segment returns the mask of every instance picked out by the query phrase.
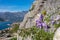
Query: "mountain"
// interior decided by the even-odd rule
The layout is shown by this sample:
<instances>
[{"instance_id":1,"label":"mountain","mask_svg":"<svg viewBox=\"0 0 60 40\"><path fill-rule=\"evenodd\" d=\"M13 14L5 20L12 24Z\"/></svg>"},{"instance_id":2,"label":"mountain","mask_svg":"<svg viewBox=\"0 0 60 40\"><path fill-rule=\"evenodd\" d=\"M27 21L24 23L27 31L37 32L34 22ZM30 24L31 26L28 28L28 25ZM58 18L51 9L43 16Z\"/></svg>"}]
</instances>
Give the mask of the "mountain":
<instances>
[{"instance_id":1,"label":"mountain","mask_svg":"<svg viewBox=\"0 0 60 40\"><path fill-rule=\"evenodd\" d=\"M17 33L20 33L21 35L19 35L18 39L20 39L21 40L24 39L24 40L43 40L44 39L44 40L60 40L60 0L36 0L33 3L31 7L31 8L28 13L25 16L22 22L20 23L20 26L19 26L20 27L18 31L22 28L24 28L22 29L23 30ZM30 28L33 29L33 31L30 31ZM45 37L43 37L44 36L44 31L45 31ZM24 33L24 35L21 33L26 32L26 33ZM49 36L49 34L51 34L50 37L48 37ZM46 33L49 33L47 36ZM32 38L32 35L33 35L33 38ZM35 28L33 28L34 26ZM37 30L37 32L35 32ZM44 30L43 32L42 30ZM33 32L35 32L34 34ZM37 33L36 35L35 33ZM31 36L30 34L32 34ZM21 35L23 35L22 37ZM27 37L26 35L28 35ZM56 31L57 28L57 31ZM43 29L41 30L41 29ZM43 34L41 35L41 34ZM40 36L42 36L40 37ZM37 29L36 28L37 28ZM40 29L39 28L40 28ZM39 31L40 30L40 31ZM30 32L29 31L30 31ZM29 34L28 33L29 33ZM53 34L52 34L53 33ZM39 36L39 37L38 37ZM35 39L36 38L36 39ZM45 39L46 38L46 39Z\"/></svg>"},{"instance_id":2,"label":"mountain","mask_svg":"<svg viewBox=\"0 0 60 40\"><path fill-rule=\"evenodd\" d=\"M59 7L60 3L60 0L35 0L32 5L29 11L25 16L24 19L20 24L20 28L25 28L23 27L28 28L34 26L36 26L36 21L38 17L39 19L39 16L41 13L42 12L45 10L47 14L46 16L51 15L53 16L49 17L53 20L57 18L57 17L60 13L59 10L60 12L60 5ZM46 22L46 21L45 20L45 22Z\"/></svg>"},{"instance_id":3,"label":"mountain","mask_svg":"<svg viewBox=\"0 0 60 40\"><path fill-rule=\"evenodd\" d=\"M20 12L0 12L0 18L4 19L5 21L14 22L21 22L23 20L24 16L28 11L24 11Z\"/></svg>"},{"instance_id":4,"label":"mountain","mask_svg":"<svg viewBox=\"0 0 60 40\"><path fill-rule=\"evenodd\" d=\"M0 21L4 21L4 19L0 18Z\"/></svg>"}]
</instances>

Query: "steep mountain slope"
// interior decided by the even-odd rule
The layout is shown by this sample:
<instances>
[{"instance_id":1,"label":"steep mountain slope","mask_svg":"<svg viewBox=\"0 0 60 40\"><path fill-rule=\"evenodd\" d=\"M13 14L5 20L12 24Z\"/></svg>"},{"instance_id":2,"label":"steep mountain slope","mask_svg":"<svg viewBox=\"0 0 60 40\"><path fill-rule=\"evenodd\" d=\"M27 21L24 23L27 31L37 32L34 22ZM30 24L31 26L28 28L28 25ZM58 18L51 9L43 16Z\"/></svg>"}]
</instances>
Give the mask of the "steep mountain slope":
<instances>
[{"instance_id":1,"label":"steep mountain slope","mask_svg":"<svg viewBox=\"0 0 60 40\"><path fill-rule=\"evenodd\" d=\"M23 27L28 28L34 26L36 26L36 19L40 17L37 15L40 15L43 10L45 10L47 14L48 15L55 14L53 15L49 18L54 19L58 16L55 16L60 14L59 12L60 10L60 0L35 0L32 5L31 9L29 11L25 16L23 22L20 23L20 28Z\"/></svg>"}]
</instances>

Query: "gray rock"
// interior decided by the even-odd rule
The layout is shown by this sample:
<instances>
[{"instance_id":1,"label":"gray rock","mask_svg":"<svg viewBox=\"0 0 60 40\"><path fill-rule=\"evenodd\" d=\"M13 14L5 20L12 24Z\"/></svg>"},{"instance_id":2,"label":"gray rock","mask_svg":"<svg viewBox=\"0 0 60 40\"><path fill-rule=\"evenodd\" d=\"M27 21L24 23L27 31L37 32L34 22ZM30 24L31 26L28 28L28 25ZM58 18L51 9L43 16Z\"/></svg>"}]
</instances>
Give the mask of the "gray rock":
<instances>
[{"instance_id":1,"label":"gray rock","mask_svg":"<svg viewBox=\"0 0 60 40\"><path fill-rule=\"evenodd\" d=\"M30 11L25 15L24 19L20 24L20 28L30 28L28 27L36 26L36 24L35 20L37 16L37 14L41 14L42 9L43 10L46 10L48 15L49 14L51 14L49 15L54 14L53 17L60 14L56 13L60 11L60 5L59 7L60 4L60 0L35 0L32 5L31 8L34 6L34 9ZM58 8L59 8L59 9L58 10Z\"/></svg>"},{"instance_id":2,"label":"gray rock","mask_svg":"<svg viewBox=\"0 0 60 40\"><path fill-rule=\"evenodd\" d=\"M60 15L60 11L59 13L60 9L60 0L35 0L32 5L31 8L34 6L34 8L28 12L25 16L23 21L21 22L19 27L22 28L29 28L33 26L36 26L36 19L40 18L39 17L39 16L43 10L46 10L47 14L52 15L50 18L51 20L55 20L58 15ZM60 40L60 29L59 27L55 33L53 40ZM51 29L49 29L50 34L52 31L53 33L56 28L53 28L55 27L51 24L49 24L51 27ZM56 20L56 21L60 23L60 22ZM26 38L28 40L30 39L28 37L28 39ZM59 20L60 20L60 19L59 18Z\"/></svg>"},{"instance_id":3,"label":"gray rock","mask_svg":"<svg viewBox=\"0 0 60 40\"><path fill-rule=\"evenodd\" d=\"M60 26L56 31L54 35L53 40L60 40Z\"/></svg>"}]
</instances>

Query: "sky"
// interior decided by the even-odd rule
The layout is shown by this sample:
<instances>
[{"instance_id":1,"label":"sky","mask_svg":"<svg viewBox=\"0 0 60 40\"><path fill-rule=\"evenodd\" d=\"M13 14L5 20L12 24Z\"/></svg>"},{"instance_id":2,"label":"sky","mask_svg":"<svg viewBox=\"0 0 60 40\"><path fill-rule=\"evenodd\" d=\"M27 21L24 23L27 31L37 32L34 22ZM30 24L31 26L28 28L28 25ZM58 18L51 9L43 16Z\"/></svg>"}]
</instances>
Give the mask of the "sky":
<instances>
[{"instance_id":1,"label":"sky","mask_svg":"<svg viewBox=\"0 0 60 40\"><path fill-rule=\"evenodd\" d=\"M21 11L25 11L29 10L34 0L0 0L0 12L7 12L5 11L14 12Z\"/></svg>"}]
</instances>

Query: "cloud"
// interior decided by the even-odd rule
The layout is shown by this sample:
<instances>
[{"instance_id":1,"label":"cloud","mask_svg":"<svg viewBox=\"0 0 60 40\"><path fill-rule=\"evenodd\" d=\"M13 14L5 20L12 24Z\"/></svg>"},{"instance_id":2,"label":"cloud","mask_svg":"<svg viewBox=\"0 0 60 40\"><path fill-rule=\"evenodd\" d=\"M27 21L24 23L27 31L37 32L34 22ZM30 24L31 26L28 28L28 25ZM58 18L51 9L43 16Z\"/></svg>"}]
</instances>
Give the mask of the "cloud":
<instances>
[{"instance_id":1,"label":"cloud","mask_svg":"<svg viewBox=\"0 0 60 40\"><path fill-rule=\"evenodd\" d=\"M0 9L0 12L20 12L20 10L12 10L4 9Z\"/></svg>"}]
</instances>

